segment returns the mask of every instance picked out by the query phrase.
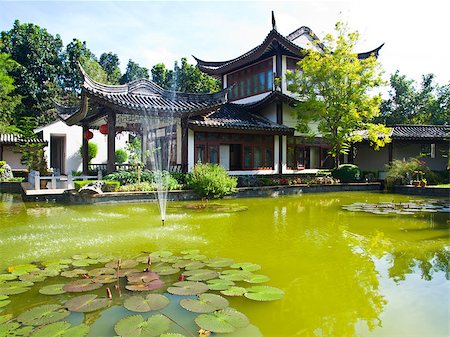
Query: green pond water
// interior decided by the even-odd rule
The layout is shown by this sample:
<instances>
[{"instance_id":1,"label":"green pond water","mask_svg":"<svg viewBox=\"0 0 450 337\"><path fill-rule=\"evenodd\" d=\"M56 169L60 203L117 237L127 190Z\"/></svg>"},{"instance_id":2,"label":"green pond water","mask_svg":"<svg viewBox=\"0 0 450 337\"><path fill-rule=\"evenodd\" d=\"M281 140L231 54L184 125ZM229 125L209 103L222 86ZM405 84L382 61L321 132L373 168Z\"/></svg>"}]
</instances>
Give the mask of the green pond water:
<instances>
[{"instance_id":1,"label":"green pond water","mask_svg":"<svg viewBox=\"0 0 450 337\"><path fill-rule=\"evenodd\" d=\"M283 299L271 302L256 302L240 297L228 298L232 307L247 315L252 325L242 336L288 337L299 336L406 336L434 337L449 335L449 213L417 213L413 215L381 215L343 210L341 206L359 202L405 202L419 199L415 197L378 193L344 193L312 194L275 198L237 199L209 202L209 209L200 202L170 202L165 227L161 226L157 203L141 203L67 206L49 203L22 203L17 195L0 194L0 267L3 271L8 266L55 258L63 258L87 252L96 252L123 257L133 257L143 251L169 250L175 253L191 249L200 249L201 253L211 257L227 257L239 262L252 262L262 266L260 273L270 277L269 285L282 289L286 293ZM33 288L31 292L10 296L15 302L5 307L0 315L11 313L15 315L26 308L45 303L47 297L41 295ZM112 307L108 321L100 323L99 314L85 317L97 329L88 336L114 336L113 330L104 326L114 324L113 318L121 316ZM70 319L77 323L83 322L83 314L78 314Z\"/></svg>"}]
</instances>

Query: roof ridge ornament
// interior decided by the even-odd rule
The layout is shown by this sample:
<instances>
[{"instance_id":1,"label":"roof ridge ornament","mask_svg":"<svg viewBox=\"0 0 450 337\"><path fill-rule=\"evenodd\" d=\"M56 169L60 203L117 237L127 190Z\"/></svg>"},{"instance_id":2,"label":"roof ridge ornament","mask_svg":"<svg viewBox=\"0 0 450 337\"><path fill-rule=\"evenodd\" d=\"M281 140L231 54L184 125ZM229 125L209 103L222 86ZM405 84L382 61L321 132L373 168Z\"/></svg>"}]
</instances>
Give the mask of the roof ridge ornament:
<instances>
[{"instance_id":1,"label":"roof ridge ornament","mask_svg":"<svg viewBox=\"0 0 450 337\"><path fill-rule=\"evenodd\" d=\"M276 26L276 22L274 12L272 9L272 28L273 30L277 30Z\"/></svg>"}]
</instances>

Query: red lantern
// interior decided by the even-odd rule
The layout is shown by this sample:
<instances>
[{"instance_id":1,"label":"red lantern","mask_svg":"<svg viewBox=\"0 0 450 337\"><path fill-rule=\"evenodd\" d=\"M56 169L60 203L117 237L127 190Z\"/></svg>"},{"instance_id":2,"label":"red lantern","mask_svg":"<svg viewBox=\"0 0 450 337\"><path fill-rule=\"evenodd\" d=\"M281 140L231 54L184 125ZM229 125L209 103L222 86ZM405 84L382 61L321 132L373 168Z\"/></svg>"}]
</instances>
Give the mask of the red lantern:
<instances>
[{"instance_id":1,"label":"red lantern","mask_svg":"<svg viewBox=\"0 0 450 337\"><path fill-rule=\"evenodd\" d=\"M92 132L89 130L88 130L84 132L84 138L88 140L92 139L93 137L93 132Z\"/></svg>"},{"instance_id":2,"label":"red lantern","mask_svg":"<svg viewBox=\"0 0 450 337\"><path fill-rule=\"evenodd\" d=\"M109 134L108 133L108 126L107 124L104 124L100 125L99 129L100 133L104 134L105 135Z\"/></svg>"}]
</instances>

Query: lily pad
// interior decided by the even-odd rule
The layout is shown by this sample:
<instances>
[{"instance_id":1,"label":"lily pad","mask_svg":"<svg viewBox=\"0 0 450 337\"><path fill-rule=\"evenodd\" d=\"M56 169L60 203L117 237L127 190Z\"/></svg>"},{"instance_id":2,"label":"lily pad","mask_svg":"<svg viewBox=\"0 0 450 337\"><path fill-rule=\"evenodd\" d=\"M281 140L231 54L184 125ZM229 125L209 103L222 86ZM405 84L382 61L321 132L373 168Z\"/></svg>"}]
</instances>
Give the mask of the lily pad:
<instances>
[{"instance_id":1,"label":"lily pad","mask_svg":"<svg viewBox=\"0 0 450 337\"><path fill-rule=\"evenodd\" d=\"M250 272L243 270L224 270L226 271L222 271L220 276L218 277L221 279L223 279L233 281L242 281L247 278L250 278L253 274Z\"/></svg>"},{"instance_id":2,"label":"lily pad","mask_svg":"<svg viewBox=\"0 0 450 337\"><path fill-rule=\"evenodd\" d=\"M89 271L88 274L90 276L108 275L114 275L116 274L116 270L112 268L108 268L104 267L106 268L96 268Z\"/></svg>"},{"instance_id":3,"label":"lily pad","mask_svg":"<svg viewBox=\"0 0 450 337\"><path fill-rule=\"evenodd\" d=\"M219 333L230 333L236 331L237 328L243 328L249 325L249 321L247 317L243 314L231 308L227 308L210 314L201 314L194 320L199 327L212 332Z\"/></svg>"},{"instance_id":4,"label":"lily pad","mask_svg":"<svg viewBox=\"0 0 450 337\"><path fill-rule=\"evenodd\" d=\"M256 264L247 262L242 262L244 263L237 263L233 264L230 266L231 268L243 270L251 272L260 270L261 268L261 266Z\"/></svg>"},{"instance_id":5,"label":"lily pad","mask_svg":"<svg viewBox=\"0 0 450 337\"><path fill-rule=\"evenodd\" d=\"M171 322L166 316L160 315L155 315L151 316L146 320L140 315L136 315L134 316L129 316L122 319L115 325L114 329L119 336L126 337L151 337L158 336L163 333L167 331L170 327Z\"/></svg>"},{"instance_id":6,"label":"lily pad","mask_svg":"<svg viewBox=\"0 0 450 337\"><path fill-rule=\"evenodd\" d=\"M177 256L170 256L166 257L161 257L161 261L163 262L172 264L177 262L181 260L182 260L182 258Z\"/></svg>"},{"instance_id":7,"label":"lily pad","mask_svg":"<svg viewBox=\"0 0 450 337\"><path fill-rule=\"evenodd\" d=\"M199 313L210 313L228 307L229 303L228 300L219 295L206 293L199 295L197 299L182 299L179 304L185 309L192 312Z\"/></svg>"},{"instance_id":8,"label":"lily pad","mask_svg":"<svg viewBox=\"0 0 450 337\"><path fill-rule=\"evenodd\" d=\"M82 280L77 280L69 283L64 286L63 289L68 292L82 292L94 290L102 287L102 283L95 283L90 279L80 279Z\"/></svg>"},{"instance_id":9,"label":"lily pad","mask_svg":"<svg viewBox=\"0 0 450 337\"><path fill-rule=\"evenodd\" d=\"M0 324L0 336L10 337L27 336L33 330L33 326L21 327L21 324L20 324L16 322L10 322L5 324Z\"/></svg>"},{"instance_id":10,"label":"lily pad","mask_svg":"<svg viewBox=\"0 0 450 337\"><path fill-rule=\"evenodd\" d=\"M247 293L244 294L244 296L250 299L260 301L272 301L280 299L284 296L284 292L280 289L274 287L266 286L256 286L248 288L247 289Z\"/></svg>"},{"instance_id":11,"label":"lily pad","mask_svg":"<svg viewBox=\"0 0 450 337\"><path fill-rule=\"evenodd\" d=\"M1 295L0 298L0 308L7 306L7 305L12 301L8 299L8 296L5 296ZM0 335L1 337L1 333Z\"/></svg>"},{"instance_id":12,"label":"lily pad","mask_svg":"<svg viewBox=\"0 0 450 337\"><path fill-rule=\"evenodd\" d=\"M53 284L41 288L39 291L39 293L46 295L56 295L60 294L65 293L67 292L62 288L66 285L64 284Z\"/></svg>"},{"instance_id":13,"label":"lily pad","mask_svg":"<svg viewBox=\"0 0 450 337\"><path fill-rule=\"evenodd\" d=\"M44 281L47 278L38 271L34 272L32 272L23 274L19 276L19 280L23 281L27 281L35 283Z\"/></svg>"},{"instance_id":14,"label":"lily pad","mask_svg":"<svg viewBox=\"0 0 450 337\"><path fill-rule=\"evenodd\" d=\"M215 268L220 268L227 267L233 264L234 262L233 260L226 258L212 258L205 261L205 262L208 267Z\"/></svg>"},{"instance_id":15,"label":"lily pad","mask_svg":"<svg viewBox=\"0 0 450 337\"><path fill-rule=\"evenodd\" d=\"M149 291L153 290L158 289L164 286L165 283L159 279L158 279L151 281L152 282L137 284L130 284L125 286L125 288L131 291Z\"/></svg>"},{"instance_id":16,"label":"lily pad","mask_svg":"<svg viewBox=\"0 0 450 337\"><path fill-rule=\"evenodd\" d=\"M40 271L40 274L47 277L54 277L59 275L60 274L60 270L58 269L47 268L45 269Z\"/></svg>"},{"instance_id":17,"label":"lily pad","mask_svg":"<svg viewBox=\"0 0 450 337\"><path fill-rule=\"evenodd\" d=\"M124 303L125 308L131 311L138 312L146 312L154 310L159 310L167 306L171 302L166 296L159 294L149 294L145 297L139 296L133 296L126 299Z\"/></svg>"},{"instance_id":18,"label":"lily pad","mask_svg":"<svg viewBox=\"0 0 450 337\"><path fill-rule=\"evenodd\" d=\"M199 269L197 270L189 270L184 272L183 275L187 276L188 281L205 281L217 278L220 274L217 272L211 270L203 269Z\"/></svg>"},{"instance_id":19,"label":"lily pad","mask_svg":"<svg viewBox=\"0 0 450 337\"><path fill-rule=\"evenodd\" d=\"M73 255L72 258L74 260L83 260L88 258L88 256L84 254L83 255L79 254L75 255Z\"/></svg>"},{"instance_id":20,"label":"lily pad","mask_svg":"<svg viewBox=\"0 0 450 337\"><path fill-rule=\"evenodd\" d=\"M73 326L68 322L64 321L62 322L58 322L50 324L40 327L33 332L29 337L83 337L87 335L89 331L89 327L84 324Z\"/></svg>"},{"instance_id":21,"label":"lily pad","mask_svg":"<svg viewBox=\"0 0 450 337\"><path fill-rule=\"evenodd\" d=\"M110 301L106 298L97 298L97 295L93 294L88 294L72 298L65 303L65 307L69 310L73 312L92 312L108 306Z\"/></svg>"},{"instance_id":22,"label":"lily pad","mask_svg":"<svg viewBox=\"0 0 450 337\"><path fill-rule=\"evenodd\" d=\"M72 269L74 270L66 271L61 273L61 276L69 278L73 278L78 276L82 274L87 274L88 272L87 270L83 269Z\"/></svg>"},{"instance_id":23,"label":"lily pad","mask_svg":"<svg viewBox=\"0 0 450 337\"><path fill-rule=\"evenodd\" d=\"M157 251L153 252L150 254L151 258L162 258L172 256L173 254L172 252L168 251L160 250L162 251Z\"/></svg>"},{"instance_id":24,"label":"lily pad","mask_svg":"<svg viewBox=\"0 0 450 337\"><path fill-rule=\"evenodd\" d=\"M229 286L234 286L235 284L233 281L220 279L211 279L213 280L208 280L207 283L210 290L225 290L229 288L231 287Z\"/></svg>"},{"instance_id":25,"label":"lily pad","mask_svg":"<svg viewBox=\"0 0 450 337\"><path fill-rule=\"evenodd\" d=\"M140 271L136 269L134 269L130 268L132 269L119 269L119 273L118 274L119 278L127 276L130 274L137 273ZM116 276L117 274L117 270L115 274Z\"/></svg>"},{"instance_id":26,"label":"lily pad","mask_svg":"<svg viewBox=\"0 0 450 337\"><path fill-rule=\"evenodd\" d=\"M114 275L100 275L93 278L92 279L93 282L96 283L100 283L104 284L116 282L117 281L117 277Z\"/></svg>"},{"instance_id":27,"label":"lily pad","mask_svg":"<svg viewBox=\"0 0 450 337\"><path fill-rule=\"evenodd\" d=\"M242 287L232 286L234 287L230 287L227 289L219 292L222 293L223 295L230 296L243 296L247 291L247 289Z\"/></svg>"},{"instance_id":28,"label":"lily pad","mask_svg":"<svg viewBox=\"0 0 450 337\"><path fill-rule=\"evenodd\" d=\"M119 260L115 259L117 260L113 260L105 264L105 267L108 268L112 268L116 269L119 263L120 263L120 269L127 269L136 267L138 264L139 263L135 260L130 259L126 260Z\"/></svg>"},{"instance_id":29,"label":"lily pad","mask_svg":"<svg viewBox=\"0 0 450 337\"><path fill-rule=\"evenodd\" d=\"M0 316L0 326L13 318L14 317L10 314L6 314L8 315L4 315Z\"/></svg>"},{"instance_id":30,"label":"lily pad","mask_svg":"<svg viewBox=\"0 0 450 337\"><path fill-rule=\"evenodd\" d=\"M196 255L200 253L200 250L198 249L193 249L191 250L185 250L181 251L181 254L186 255Z\"/></svg>"},{"instance_id":31,"label":"lily pad","mask_svg":"<svg viewBox=\"0 0 450 337\"><path fill-rule=\"evenodd\" d=\"M18 276L13 274L0 274L0 282L7 281L9 281L17 279Z\"/></svg>"},{"instance_id":32,"label":"lily pad","mask_svg":"<svg viewBox=\"0 0 450 337\"><path fill-rule=\"evenodd\" d=\"M201 269L206 265L202 262L198 261L191 261L190 263L186 264L184 268L187 270Z\"/></svg>"},{"instance_id":33,"label":"lily pad","mask_svg":"<svg viewBox=\"0 0 450 337\"><path fill-rule=\"evenodd\" d=\"M17 321L25 325L32 325L34 326L47 324L55 322L63 319L68 316L70 312L64 309L59 305L55 304L50 304L48 305L43 305L33 308L22 313L17 317Z\"/></svg>"},{"instance_id":34,"label":"lily pad","mask_svg":"<svg viewBox=\"0 0 450 337\"><path fill-rule=\"evenodd\" d=\"M244 278L244 281L250 283L262 283L270 281L270 279L268 276L264 275L257 274L253 274L248 277Z\"/></svg>"},{"instance_id":35,"label":"lily pad","mask_svg":"<svg viewBox=\"0 0 450 337\"><path fill-rule=\"evenodd\" d=\"M160 337L184 337L186 336L181 334L175 333L163 333L165 334L161 334Z\"/></svg>"},{"instance_id":36,"label":"lily pad","mask_svg":"<svg viewBox=\"0 0 450 337\"><path fill-rule=\"evenodd\" d=\"M146 283L159 279L159 275L153 272L142 272L138 273L132 273L126 276L129 283Z\"/></svg>"},{"instance_id":37,"label":"lily pad","mask_svg":"<svg viewBox=\"0 0 450 337\"><path fill-rule=\"evenodd\" d=\"M38 270L37 266L33 264L26 264L22 265L8 266L7 271L15 275L21 275L27 273Z\"/></svg>"},{"instance_id":38,"label":"lily pad","mask_svg":"<svg viewBox=\"0 0 450 337\"><path fill-rule=\"evenodd\" d=\"M22 293L28 291L33 284L33 282L25 281L12 281L10 282L0 283L0 295L10 295Z\"/></svg>"},{"instance_id":39,"label":"lily pad","mask_svg":"<svg viewBox=\"0 0 450 337\"><path fill-rule=\"evenodd\" d=\"M201 282L185 281L180 281L182 282L177 282L173 284L173 286L168 288L167 291L172 294L177 295L195 295L200 294L205 292L209 289L207 285L206 284Z\"/></svg>"},{"instance_id":40,"label":"lily pad","mask_svg":"<svg viewBox=\"0 0 450 337\"><path fill-rule=\"evenodd\" d=\"M42 265L46 266L51 265L67 265L72 263L74 261L71 259L66 258L62 259L55 259L47 260L43 262L42 261Z\"/></svg>"},{"instance_id":41,"label":"lily pad","mask_svg":"<svg viewBox=\"0 0 450 337\"><path fill-rule=\"evenodd\" d=\"M85 267L91 265L96 264L99 262L96 260L88 259L89 258L85 259L74 260L71 265L78 267Z\"/></svg>"},{"instance_id":42,"label":"lily pad","mask_svg":"<svg viewBox=\"0 0 450 337\"><path fill-rule=\"evenodd\" d=\"M180 270L179 268L175 268L171 266L165 265L160 265L162 266L158 266L152 269L152 271L157 273L160 275L170 275L178 273Z\"/></svg>"}]
</instances>

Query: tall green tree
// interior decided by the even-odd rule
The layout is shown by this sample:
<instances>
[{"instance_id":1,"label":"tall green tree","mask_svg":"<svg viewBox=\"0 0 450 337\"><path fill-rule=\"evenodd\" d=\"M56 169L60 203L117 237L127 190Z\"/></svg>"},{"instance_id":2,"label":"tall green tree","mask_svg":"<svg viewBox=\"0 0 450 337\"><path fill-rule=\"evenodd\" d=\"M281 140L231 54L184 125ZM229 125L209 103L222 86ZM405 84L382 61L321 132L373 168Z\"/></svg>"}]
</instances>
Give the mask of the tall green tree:
<instances>
[{"instance_id":1,"label":"tall green tree","mask_svg":"<svg viewBox=\"0 0 450 337\"><path fill-rule=\"evenodd\" d=\"M361 61L353 50L359 38L359 34L355 32L349 32L347 26L341 23L336 23L336 38L329 34L322 41L325 48L324 52L309 50L298 63L299 70L287 73L288 80L293 82L289 86L289 90L298 94L299 98L297 109L297 128L300 132L311 133L315 132L311 127L311 121L317 126L317 130L331 147L330 153L335 159L335 165L339 166L339 155L348 153L352 143L362 141L363 137L358 131L366 130L370 143L377 149L390 140L387 136L389 130L384 125L372 123L373 118L379 115L380 95L372 95L371 90L383 84L380 67L374 55Z\"/></svg>"},{"instance_id":2,"label":"tall green tree","mask_svg":"<svg viewBox=\"0 0 450 337\"><path fill-rule=\"evenodd\" d=\"M60 90L60 76L62 73L62 50L63 46L59 35L54 36L47 32L47 30L31 23L21 24L17 19L11 30L1 32L1 38L3 45L2 51L10 54L12 59L20 65L10 73L15 82L14 83L15 87L14 94L22 96L22 104L16 119L27 116L41 117L42 114L52 108L53 104L53 98L57 95ZM46 123L52 116L45 116L40 119L40 123Z\"/></svg>"},{"instance_id":3,"label":"tall green tree","mask_svg":"<svg viewBox=\"0 0 450 337\"><path fill-rule=\"evenodd\" d=\"M121 76L121 74L119 66L120 63L117 54L114 54L110 52L109 53L105 53L101 54L99 61L99 63L103 69L104 69L107 74L107 78L109 83L112 84L119 84Z\"/></svg>"},{"instance_id":4,"label":"tall green tree","mask_svg":"<svg viewBox=\"0 0 450 337\"><path fill-rule=\"evenodd\" d=\"M148 69L144 67L140 67L138 63L135 62L130 59L128 62L126 69L125 74L121 77L120 82L122 84L128 83L135 80L142 79L149 79L149 71Z\"/></svg>"},{"instance_id":5,"label":"tall green tree","mask_svg":"<svg viewBox=\"0 0 450 337\"><path fill-rule=\"evenodd\" d=\"M86 43L74 38L66 47L64 53L64 81L63 85L66 92L77 93L80 89L81 75L77 63L80 62L86 62L85 59L95 59L95 55L87 48Z\"/></svg>"},{"instance_id":6,"label":"tall green tree","mask_svg":"<svg viewBox=\"0 0 450 337\"><path fill-rule=\"evenodd\" d=\"M448 123L448 118L450 114L450 84L440 86L435 83L433 74L427 74L422 76L422 80L419 86L414 80L408 78L397 70L395 73L390 76L390 87L388 99L384 100L381 105L381 113L378 119L389 125L398 124L443 124Z\"/></svg>"},{"instance_id":7,"label":"tall green tree","mask_svg":"<svg viewBox=\"0 0 450 337\"><path fill-rule=\"evenodd\" d=\"M220 81L202 72L196 67L188 63L186 58L182 58L180 67L176 61L173 70L167 69L163 63L158 64L153 67L151 71L152 73L152 80L159 85L167 89L181 92L204 93L216 92L220 90Z\"/></svg>"},{"instance_id":8,"label":"tall green tree","mask_svg":"<svg viewBox=\"0 0 450 337\"><path fill-rule=\"evenodd\" d=\"M16 108L21 102L21 96L13 94L15 88L14 83L14 79L8 74L18 67L18 65L15 61L11 59L10 55L6 53L0 53L0 125L2 125L2 129L4 132L8 130L7 126L11 125L14 120L14 116Z\"/></svg>"}]
</instances>

